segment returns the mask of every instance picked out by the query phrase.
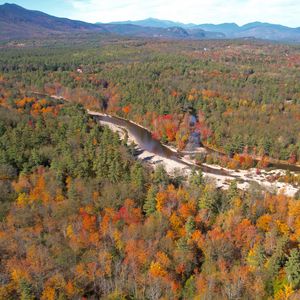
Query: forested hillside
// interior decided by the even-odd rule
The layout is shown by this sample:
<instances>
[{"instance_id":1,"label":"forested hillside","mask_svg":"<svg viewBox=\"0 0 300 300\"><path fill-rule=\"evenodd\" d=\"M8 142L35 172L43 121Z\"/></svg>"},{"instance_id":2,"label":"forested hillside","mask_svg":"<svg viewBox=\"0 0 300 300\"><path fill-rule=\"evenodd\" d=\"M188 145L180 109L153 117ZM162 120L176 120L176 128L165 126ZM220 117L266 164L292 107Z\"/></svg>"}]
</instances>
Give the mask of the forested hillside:
<instances>
[{"instance_id":1,"label":"forested hillside","mask_svg":"<svg viewBox=\"0 0 300 300\"><path fill-rule=\"evenodd\" d=\"M237 42L159 42L139 40L99 40L97 36L83 37L79 40L37 41L3 45L0 52L0 299L279 299L300 299L300 205L299 194L294 198L267 193L259 186L253 184L247 192L239 191L234 180L227 191L217 189L213 183L194 170L188 179L179 174L170 177L161 166L154 169L146 163L136 160L135 148L106 127L100 126L86 111L86 107L131 119L151 129L155 137L183 149L188 131L185 119L191 114L197 116L197 128L201 133L203 142L226 152L226 157L236 154L255 154L288 160L294 164L299 158L299 59L300 55L298 47ZM56 95L57 99L45 95Z\"/></svg>"}]
</instances>

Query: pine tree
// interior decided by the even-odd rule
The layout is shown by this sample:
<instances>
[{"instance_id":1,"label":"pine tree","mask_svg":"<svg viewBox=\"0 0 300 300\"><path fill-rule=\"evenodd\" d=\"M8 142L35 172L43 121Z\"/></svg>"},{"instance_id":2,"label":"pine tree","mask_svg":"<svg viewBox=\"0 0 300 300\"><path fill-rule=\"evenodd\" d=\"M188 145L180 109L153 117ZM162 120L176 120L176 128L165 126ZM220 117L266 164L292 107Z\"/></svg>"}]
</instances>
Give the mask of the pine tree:
<instances>
[{"instance_id":1,"label":"pine tree","mask_svg":"<svg viewBox=\"0 0 300 300\"><path fill-rule=\"evenodd\" d=\"M289 256L285 266L285 270L287 275L288 282L292 284L293 288L298 289L296 288L300 287L300 251L297 249L292 249Z\"/></svg>"},{"instance_id":2,"label":"pine tree","mask_svg":"<svg viewBox=\"0 0 300 300\"><path fill-rule=\"evenodd\" d=\"M199 200L199 209L208 209L209 211L212 215L216 215L228 209L228 202L226 198L224 193L218 190L216 190L214 186L209 186L207 185L204 189L202 194Z\"/></svg>"},{"instance_id":3,"label":"pine tree","mask_svg":"<svg viewBox=\"0 0 300 300\"><path fill-rule=\"evenodd\" d=\"M144 186L145 182L144 174L142 165L140 164L142 163L135 163L131 169L131 174L130 172L131 177L131 181L135 187L142 190Z\"/></svg>"},{"instance_id":4,"label":"pine tree","mask_svg":"<svg viewBox=\"0 0 300 300\"><path fill-rule=\"evenodd\" d=\"M250 250L247 259L247 261L250 266L256 269L259 269L263 268L265 261L266 258L264 249L261 245L257 245L254 249Z\"/></svg>"},{"instance_id":5,"label":"pine tree","mask_svg":"<svg viewBox=\"0 0 300 300\"><path fill-rule=\"evenodd\" d=\"M143 209L146 215L148 216L155 212L156 210L156 199L157 189L153 186L151 186L148 191L147 194L146 199L144 204Z\"/></svg>"},{"instance_id":6,"label":"pine tree","mask_svg":"<svg viewBox=\"0 0 300 300\"><path fill-rule=\"evenodd\" d=\"M169 184L169 180L168 175L166 171L163 166L164 165L158 165L156 169L155 170L153 177L153 182L158 185L165 186L167 186Z\"/></svg>"}]
</instances>

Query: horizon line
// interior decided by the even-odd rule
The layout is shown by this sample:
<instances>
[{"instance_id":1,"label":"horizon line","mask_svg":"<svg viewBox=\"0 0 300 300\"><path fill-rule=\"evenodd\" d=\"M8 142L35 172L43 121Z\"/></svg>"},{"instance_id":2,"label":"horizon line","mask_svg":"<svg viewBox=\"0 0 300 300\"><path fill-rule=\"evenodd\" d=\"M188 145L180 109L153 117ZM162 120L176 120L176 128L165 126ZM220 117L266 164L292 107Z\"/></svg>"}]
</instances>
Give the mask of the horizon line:
<instances>
[{"instance_id":1,"label":"horizon line","mask_svg":"<svg viewBox=\"0 0 300 300\"><path fill-rule=\"evenodd\" d=\"M256 23L275 25L281 26L293 29L297 29L300 28L300 24L295 27L294 26L284 25L283 23L277 22L271 23L266 21L260 20L257 19L246 23L235 22L233 21L228 21L219 23L211 22L200 23L190 22L184 22L176 20L162 18L162 19L150 16L142 19L138 19L112 20L108 22L98 21L94 22L85 20L78 18L76 18L60 16L46 12L42 10L36 9L31 9L15 3L4 2L3 4L0 4L0 6L9 5L14 5L22 8L26 10L40 12L47 14L47 15L59 18L67 19L75 21L79 21L91 24L108 24L112 23L129 22L135 22L148 20L152 19L153 20L163 21L176 23L180 23L184 25L193 25L197 26L204 25L215 25L215 26L227 24L234 24L240 27L251 24Z\"/></svg>"},{"instance_id":2,"label":"horizon line","mask_svg":"<svg viewBox=\"0 0 300 300\"><path fill-rule=\"evenodd\" d=\"M300 23L299 26L294 27L282 24L283 23L272 23L264 21L256 20L250 22L244 23L235 22L231 21L219 23L210 22L200 23L189 22L185 22L169 19L161 19L153 17L148 17L146 18L133 20L135 19L118 20L114 21L106 22L97 21L96 23L92 23L90 24L95 24L99 23L104 24L114 23L123 22L136 22L148 20L152 19L153 20L171 22L176 23L180 23L184 25L197 25L195 26L204 25L219 25L230 24L234 24L240 27L251 24L255 23L268 24L273 25L277 25L294 29L296 29L300 28ZM83 20L78 20L81 21Z\"/></svg>"}]
</instances>

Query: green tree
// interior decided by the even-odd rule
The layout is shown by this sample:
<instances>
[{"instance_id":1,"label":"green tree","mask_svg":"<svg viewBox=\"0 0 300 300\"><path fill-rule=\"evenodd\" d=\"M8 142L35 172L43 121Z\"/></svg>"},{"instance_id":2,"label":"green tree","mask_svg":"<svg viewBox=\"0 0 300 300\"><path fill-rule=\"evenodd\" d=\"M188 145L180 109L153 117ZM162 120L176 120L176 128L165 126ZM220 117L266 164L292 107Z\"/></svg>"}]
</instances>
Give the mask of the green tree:
<instances>
[{"instance_id":1,"label":"green tree","mask_svg":"<svg viewBox=\"0 0 300 300\"><path fill-rule=\"evenodd\" d=\"M196 295L196 284L195 277L193 274L185 283L185 285L182 293L183 297L183 299L194 299L194 298Z\"/></svg>"},{"instance_id":2,"label":"green tree","mask_svg":"<svg viewBox=\"0 0 300 300\"><path fill-rule=\"evenodd\" d=\"M156 210L156 199L157 189L153 186L151 185L147 193L146 199L144 204L143 206L143 210L147 216L148 216L155 212Z\"/></svg>"},{"instance_id":3,"label":"green tree","mask_svg":"<svg viewBox=\"0 0 300 300\"><path fill-rule=\"evenodd\" d=\"M288 256L288 259L285 265L285 269L287 276L288 282L292 284L293 288L297 289L298 288L300 287L300 251L297 249L292 249L290 252L290 256Z\"/></svg>"},{"instance_id":4,"label":"green tree","mask_svg":"<svg viewBox=\"0 0 300 300\"><path fill-rule=\"evenodd\" d=\"M164 187L168 185L169 183L169 178L167 173L163 165L159 164L156 168L153 175L153 183L159 186L164 186Z\"/></svg>"},{"instance_id":5,"label":"green tree","mask_svg":"<svg viewBox=\"0 0 300 300\"><path fill-rule=\"evenodd\" d=\"M189 180L189 184L194 187L201 187L199 186L203 185L204 181L203 174L201 170L197 171L193 167Z\"/></svg>"},{"instance_id":6,"label":"green tree","mask_svg":"<svg viewBox=\"0 0 300 300\"><path fill-rule=\"evenodd\" d=\"M232 200L239 195L238 186L237 187L237 182L238 181L234 180L230 182L229 188L227 194L228 199L231 200Z\"/></svg>"},{"instance_id":7,"label":"green tree","mask_svg":"<svg viewBox=\"0 0 300 300\"><path fill-rule=\"evenodd\" d=\"M186 231L189 236L195 231L196 225L195 221L193 216L189 216L186 222L185 227Z\"/></svg>"},{"instance_id":8,"label":"green tree","mask_svg":"<svg viewBox=\"0 0 300 300\"><path fill-rule=\"evenodd\" d=\"M20 296L20 300L33 300L34 298L33 294L32 293L32 288L30 284L26 281L25 280L21 280L20 285L20 290L21 294Z\"/></svg>"},{"instance_id":9,"label":"green tree","mask_svg":"<svg viewBox=\"0 0 300 300\"><path fill-rule=\"evenodd\" d=\"M132 184L137 188L141 190L143 189L145 182L144 173L142 165L140 162L137 162L131 167L130 174Z\"/></svg>"}]
</instances>

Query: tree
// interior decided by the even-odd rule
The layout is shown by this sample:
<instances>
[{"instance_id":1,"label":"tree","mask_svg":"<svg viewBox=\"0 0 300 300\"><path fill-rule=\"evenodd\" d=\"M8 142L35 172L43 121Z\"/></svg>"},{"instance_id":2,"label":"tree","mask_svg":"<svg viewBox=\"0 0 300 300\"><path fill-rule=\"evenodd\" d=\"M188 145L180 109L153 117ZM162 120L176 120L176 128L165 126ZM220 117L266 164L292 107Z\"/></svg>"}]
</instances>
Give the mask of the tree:
<instances>
[{"instance_id":1,"label":"tree","mask_svg":"<svg viewBox=\"0 0 300 300\"><path fill-rule=\"evenodd\" d=\"M185 300L186 299L194 299L194 298L196 295L196 283L195 276L193 275L186 281L182 294Z\"/></svg>"},{"instance_id":2,"label":"tree","mask_svg":"<svg viewBox=\"0 0 300 300\"><path fill-rule=\"evenodd\" d=\"M189 236L191 236L191 234L195 231L196 225L195 221L193 216L189 216L186 222L185 227L186 231Z\"/></svg>"},{"instance_id":3,"label":"tree","mask_svg":"<svg viewBox=\"0 0 300 300\"><path fill-rule=\"evenodd\" d=\"M215 186L211 185L206 185L201 196L199 200L199 208L202 209L204 208L209 210L209 211L212 215L216 215L220 213L225 211L229 207L228 198L227 198L225 193L221 191L216 189Z\"/></svg>"},{"instance_id":4,"label":"tree","mask_svg":"<svg viewBox=\"0 0 300 300\"><path fill-rule=\"evenodd\" d=\"M143 190L144 184L145 184L144 171L141 163L138 162L134 164L132 168L131 166L131 181L134 186L138 189Z\"/></svg>"},{"instance_id":5,"label":"tree","mask_svg":"<svg viewBox=\"0 0 300 300\"><path fill-rule=\"evenodd\" d=\"M228 197L230 201L232 200L239 195L238 186L237 187L237 182L238 181L234 180L230 182L229 188L227 193L227 197Z\"/></svg>"},{"instance_id":6,"label":"tree","mask_svg":"<svg viewBox=\"0 0 300 300\"><path fill-rule=\"evenodd\" d=\"M201 170L197 171L193 167L189 180L189 184L194 187L201 187L199 186L203 185L204 181L203 174Z\"/></svg>"},{"instance_id":7,"label":"tree","mask_svg":"<svg viewBox=\"0 0 300 300\"><path fill-rule=\"evenodd\" d=\"M287 276L288 282L293 285L291 286L295 289L299 288L300 286L300 253L299 249L292 249L290 252L290 256L288 256L288 259L285 265L285 269Z\"/></svg>"},{"instance_id":8,"label":"tree","mask_svg":"<svg viewBox=\"0 0 300 300\"><path fill-rule=\"evenodd\" d=\"M247 258L247 262L251 268L255 269L253 270L261 269L263 268L265 261L266 258L264 249L263 248L260 244L256 245L249 251Z\"/></svg>"},{"instance_id":9,"label":"tree","mask_svg":"<svg viewBox=\"0 0 300 300\"><path fill-rule=\"evenodd\" d=\"M23 300L34 300L35 297L33 296L32 292L32 288L30 284L25 280L21 280L20 283L20 288L21 294L20 299Z\"/></svg>"},{"instance_id":10,"label":"tree","mask_svg":"<svg viewBox=\"0 0 300 300\"><path fill-rule=\"evenodd\" d=\"M153 175L153 181L157 186L161 186L166 187L169 183L169 178L167 173L163 165L161 164L156 167L156 168Z\"/></svg>"},{"instance_id":11,"label":"tree","mask_svg":"<svg viewBox=\"0 0 300 300\"><path fill-rule=\"evenodd\" d=\"M157 203L156 199L157 189L153 186L151 185L147 193L146 199L144 204L143 206L143 210L147 216L148 216L155 212L156 210L156 201Z\"/></svg>"}]
</instances>

